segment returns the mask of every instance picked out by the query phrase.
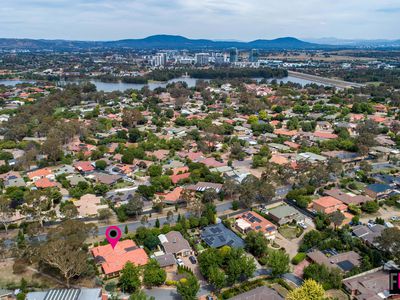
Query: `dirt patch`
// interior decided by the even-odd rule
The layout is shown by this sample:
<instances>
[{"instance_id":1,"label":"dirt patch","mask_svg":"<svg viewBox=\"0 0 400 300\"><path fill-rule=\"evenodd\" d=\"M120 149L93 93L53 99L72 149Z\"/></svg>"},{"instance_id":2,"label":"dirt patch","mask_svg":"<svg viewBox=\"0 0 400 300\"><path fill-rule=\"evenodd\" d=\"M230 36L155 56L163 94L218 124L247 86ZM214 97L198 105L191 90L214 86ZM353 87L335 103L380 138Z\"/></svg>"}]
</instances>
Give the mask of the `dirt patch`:
<instances>
[{"instance_id":1,"label":"dirt patch","mask_svg":"<svg viewBox=\"0 0 400 300\"><path fill-rule=\"evenodd\" d=\"M0 287L14 286L18 286L23 278L28 281L29 285L38 286L48 288L54 288L59 286L56 282L35 272L32 270L27 268L25 272L21 274L13 274L13 268L14 260L9 259L4 261L0 261Z\"/></svg>"}]
</instances>

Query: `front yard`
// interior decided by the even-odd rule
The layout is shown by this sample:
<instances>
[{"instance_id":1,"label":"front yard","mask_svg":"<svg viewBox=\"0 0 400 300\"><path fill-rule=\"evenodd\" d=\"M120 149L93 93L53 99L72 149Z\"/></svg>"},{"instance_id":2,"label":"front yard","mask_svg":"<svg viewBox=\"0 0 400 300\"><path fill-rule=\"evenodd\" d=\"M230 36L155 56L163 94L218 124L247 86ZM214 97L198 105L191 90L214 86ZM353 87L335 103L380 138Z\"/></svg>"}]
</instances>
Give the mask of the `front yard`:
<instances>
[{"instance_id":1,"label":"front yard","mask_svg":"<svg viewBox=\"0 0 400 300\"><path fill-rule=\"evenodd\" d=\"M295 239L301 236L304 230L301 228L297 226L283 225L279 227L278 232L284 237L289 240Z\"/></svg>"}]
</instances>

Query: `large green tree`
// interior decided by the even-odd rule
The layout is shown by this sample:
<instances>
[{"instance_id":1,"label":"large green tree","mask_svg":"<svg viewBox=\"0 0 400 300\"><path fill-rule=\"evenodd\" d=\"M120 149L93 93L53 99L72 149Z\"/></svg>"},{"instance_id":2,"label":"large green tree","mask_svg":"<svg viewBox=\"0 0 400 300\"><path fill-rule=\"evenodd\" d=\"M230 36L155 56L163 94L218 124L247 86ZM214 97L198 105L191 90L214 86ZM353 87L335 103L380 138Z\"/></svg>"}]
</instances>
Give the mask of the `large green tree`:
<instances>
[{"instance_id":1,"label":"large green tree","mask_svg":"<svg viewBox=\"0 0 400 300\"><path fill-rule=\"evenodd\" d=\"M166 278L166 274L165 270L160 267L157 261L153 260L149 260L151 261L144 267L143 278L143 283L148 287L159 286L163 284L165 282Z\"/></svg>"},{"instance_id":2,"label":"large green tree","mask_svg":"<svg viewBox=\"0 0 400 300\"><path fill-rule=\"evenodd\" d=\"M197 300L197 294L200 289L200 285L196 277L195 276L190 274L185 278L183 278L178 282L177 287L177 291L182 298L184 300Z\"/></svg>"},{"instance_id":3,"label":"large green tree","mask_svg":"<svg viewBox=\"0 0 400 300\"><path fill-rule=\"evenodd\" d=\"M131 262L127 262L121 272L121 275L119 279L119 285L123 292L133 293L137 291L140 287L141 286L140 275L140 269L132 263Z\"/></svg>"}]
</instances>

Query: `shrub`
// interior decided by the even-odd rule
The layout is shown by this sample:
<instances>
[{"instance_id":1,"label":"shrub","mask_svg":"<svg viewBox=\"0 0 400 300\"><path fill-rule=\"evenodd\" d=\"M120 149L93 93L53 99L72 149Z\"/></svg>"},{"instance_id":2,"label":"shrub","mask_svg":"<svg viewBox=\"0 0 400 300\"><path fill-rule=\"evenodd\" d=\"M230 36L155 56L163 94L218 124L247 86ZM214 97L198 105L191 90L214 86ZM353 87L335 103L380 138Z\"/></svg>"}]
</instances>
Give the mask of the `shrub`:
<instances>
[{"instance_id":1,"label":"shrub","mask_svg":"<svg viewBox=\"0 0 400 300\"><path fill-rule=\"evenodd\" d=\"M302 252L297 253L294 257L293 256L291 263L292 261L292 264L296 265L303 261L306 257L306 253Z\"/></svg>"},{"instance_id":2,"label":"shrub","mask_svg":"<svg viewBox=\"0 0 400 300\"><path fill-rule=\"evenodd\" d=\"M21 259L18 259L14 262L13 267L13 273L16 274L21 274L25 272L26 271L26 267L27 265L26 261L25 261Z\"/></svg>"},{"instance_id":3,"label":"shrub","mask_svg":"<svg viewBox=\"0 0 400 300\"><path fill-rule=\"evenodd\" d=\"M177 281L171 280L166 280L165 283L167 286L173 286L177 285Z\"/></svg>"}]
</instances>

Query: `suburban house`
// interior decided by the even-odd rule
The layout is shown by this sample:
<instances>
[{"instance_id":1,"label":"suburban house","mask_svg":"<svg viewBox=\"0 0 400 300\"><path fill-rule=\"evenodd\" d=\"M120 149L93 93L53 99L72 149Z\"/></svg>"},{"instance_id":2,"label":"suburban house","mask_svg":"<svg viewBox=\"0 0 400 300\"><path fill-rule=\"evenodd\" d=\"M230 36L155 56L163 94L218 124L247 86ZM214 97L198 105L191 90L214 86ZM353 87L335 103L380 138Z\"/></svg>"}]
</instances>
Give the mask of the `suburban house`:
<instances>
[{"instance_id":1,"label":"suburban house","mask_svg":"<svg viewBox=\"0 0 400 300\"><path fill-rule=\"evenodd\" d=\"M41 179L46 178L50 180L54 180L55 178L55 176L49 168L42 168L44 169L40 169L30 172L27 174L29 179L34 182Z\"/></svg>"},{"instance_id":2,"label":"suburban house","mask_svg":"<svg viewBox=\"0 0 400 300\"><path fill-rule=\"evenodd\" d=\"M238 295L229 299L234 300L261 300L265 299L272 300L281 300L285 299L281 296L274 290L266 286L261 286L247 292Z\"/></svg>"},{"instance_id":3,"label":"suburban house","mask_svg":"<svg viewBox=\"0 0 400 300\"><path fill-rule=\"evenodd\" d=\"M347 272L351 271L355 267L360 266L361 262L361 258L359 254L353 251L350 251L342 253L338 253L334 250L326 250L322 251L316 250L307 253L308 259L318 264L327 266L329 268L337 268L343 272Z\"/></svg>"},{"instance_id":4,"label":"suburban house","mask_svg":"<svg viewBox=\"0 0 400 300\"><path fill-rule=\"evenodd\" d=\"M158 199L167 204L174 204L178 203L182 201L181 195L183 191L183 188L179 187L176 187L173 191L166 193L157 193Z\"/></svg>"},{"instance_id":5,"label":"suburban house","mask_svg":"<svg viewBox=\"0 0 400 300\"><path fill-rule=\"evenodd\" d=\"M80 172L83 173L87 173L91 172L95 170L95 167L93 166L91 162L87 161L79 161L74 164L75 169Z\"/></svg>"},{"instance_id":6,"label":"suburban house","mask_svg":"<svg viewBox=\"0 0 400 300\"><path fill-rule=\"evenodd\" d=\"M361 300L372 300L395 299L399 299L398 295L391 295L389 291L389 271L391 270L395 271L399 268L393 262L389 261L382 267L367 271L363 273L344 279L343 282L344 287L349 294L351 295L352 299Z\"/></svg>"},{"instance_id":7,"label":"suburban house","mask_svg":"<svg viewBox=\"0 0 400 300\"><path fill-rule=\"evenodd\" d=\"M353 228L352 234L356 236L362 240L366 243L371 246L376 244L374 240L381 235L382 232L385 228L385 226L380 224L376 224L372 226L359 225L354 227Z\"/></svg>"},{"instance_id":8,"label":"suburban house","mask_svg":"<svg viewBox=\"0 0 400 300\"><path fill-rule=\"evenodd\" d=\"M369 196L374 199L382 199L388 196L393 190L393 188L389 185L385 184L375 183L376 184L371 184L366 187L365 189L365 193Z\"/></svg>"},{"instance_id":9,"label":"suburban house","mask_svg":"<svg viewBox=\"0 0 400 300\"><path fill-rule=\"evenodd\" d=\"M147 264L149 258L144 249L140 248L136 244L133 240L118 241L120 242L114 248L109 244L92 248L91 252L97 264L99 264L106 278L110 278L117 277L127 262L131 262L138 266L141 266Z\"/></svg>"},{"instance_id":10,"label":"suburban house","mask_svg":"<svg viewBox=\"0 0 400 300\"><path fill-rule=\"evenodd\" d=\"M338 211L343 212L347 210L347 205L346 205L342 202L330 196L324 196L326 197L321 197L318 199L312 201L312 208L317 212L326 214L330 214L336 211Z\"/></svg>"},{"instance_id":11,"label":"suburban house","mask_svg":"<svg viewBox=\"0 0 400 300\"><path fill-rule=\"evenodd\" d=\"M105 204L101 205L101 198L93 194L87 194L83 196L78 200L74 201L74 204L77 208L79 215L80 216L84 217L93 216L97 215L99 210L102 209L107 209L109 205Z\"/></svg>"},{"instance_id":12,"label":"suburban house","mask_svg":"<svg viewBox=\"0 0 400 300\"><path fill-rule=\"evenodd\" d=\"M204 242L209 246L213 248L218 248L226 245L235 248L244 248L245 244L243 240L232 231L226 227L221 223L219 223L214 225L210 225L204 228L201 233L201 237Z\"/></svg>"},{"instance_id":13,"label":"suburban house","mask_svg":"<svg viewBox=\"0 0 400 300\"><path fill-rule=\"evenodd\" d=\"M189 242L185 239L184 238L180 232L176 231L172 231L165 234L160 234L158 237L162 246L162 247L167 254L172 254L176 256L174 257L186 257L192 255L193 255L193 251L190 246Z\"/></svg>"},{"instance_id":14,"label":"suburban house","mask_svg":"<svg viewBox=\"0 0 400 300\"><path fill-rule=\"evenodd\" d=\"M174 254L170 253L165 253L161 251L154 253L154 258L162 268L164 268L168 271L172 271L176 265L176 260Z\"/></svg>"},{"instance_id":15,"label":"suburban house","mask_svg":"<svg viewBox=\"0 0 400 300\"><path fill-rule=\"evenodd\" d=\"M256 212L249 211L239 215L241 216L236 217L235 226L236 229L243 233L247 233L252 230L262 232L267 239L274 239L276 232L277 228L274 224L267 220Z\"/></svg>"},{"instance_id":16,"label":"suburban house","mask_svg":"<svg viewBox=\"0 0 400 300\"><path fill-rule=\"evenodd\" d=\"M280 225L282 225L294 221L298 222L299 221L304 221L304 217L301 213L291 206L287 205L282 205L268 211L268 215L270 216L273 221Z\"/></svg>"},{"instance_id":17,"label":"suburban house","mask_svg":"<svg viewBox=\"0 0 400 300\"><path fill-rule=\"evenodd\" d=\"M199 192L203 192L208 189L214 189L218 194L222 189L223 185L222 184L207 182L199 182L196 184L190 185L186 187L186 189Z\"/></svg>"},{"instance_id":18,"label":"suburban house","mask_svg":"<svg viewBox=\"0 0 400 300\"><path fill-rule=\"evenodd\" d=\"M352 204L356 205L360 205L368 201L371 201L372 199L366 196L362 195L357 195L350 193L343 192L342 190L338 189L331 189L329 190L325 190L324 193L327 197L328 196L332 197L346 204L347 205Z\"/></svg>"}]
</instances>

